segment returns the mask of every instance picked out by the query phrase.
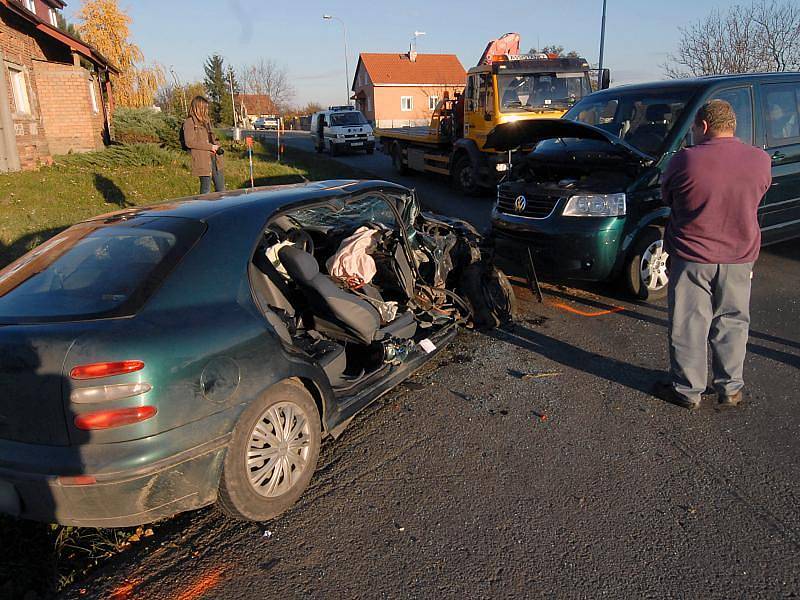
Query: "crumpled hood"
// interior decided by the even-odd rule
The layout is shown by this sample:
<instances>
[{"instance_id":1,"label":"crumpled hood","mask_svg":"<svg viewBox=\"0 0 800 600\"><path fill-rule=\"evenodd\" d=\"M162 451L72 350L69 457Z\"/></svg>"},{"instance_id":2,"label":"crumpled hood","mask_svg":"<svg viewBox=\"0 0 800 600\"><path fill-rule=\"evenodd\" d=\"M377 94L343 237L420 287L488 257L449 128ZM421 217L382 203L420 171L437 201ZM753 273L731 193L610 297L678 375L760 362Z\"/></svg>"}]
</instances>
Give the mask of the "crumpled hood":
<instances>
[{"instance_id":1,"label":"crumpled hood","mask_svg":"<svg viewBox=\"0 0 800 600\"><path fill-rule=\"evenodd\" d=\"M623 149L640 160L652 162L655 158L642 152L618 137L602 129L582 123L561 118L563 119L535 119L503 123L493 128L488 135L484 147L500 151L512 150L524 145L532 145L547 139L566 138L586 139L604 142Z\"/></svg>"}]
</instances>

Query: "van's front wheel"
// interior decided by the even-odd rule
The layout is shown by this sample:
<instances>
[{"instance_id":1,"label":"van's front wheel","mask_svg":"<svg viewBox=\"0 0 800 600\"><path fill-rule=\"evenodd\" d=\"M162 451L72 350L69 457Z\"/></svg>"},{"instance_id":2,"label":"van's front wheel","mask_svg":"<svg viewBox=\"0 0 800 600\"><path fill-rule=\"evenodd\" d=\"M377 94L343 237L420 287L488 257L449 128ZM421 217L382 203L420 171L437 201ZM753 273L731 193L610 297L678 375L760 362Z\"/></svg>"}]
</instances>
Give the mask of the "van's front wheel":
<instances>
[{"instance_id":1,"label":"van's front wheel","mask_svg":"<svg viewBox=\"0 0 800 600\"><path fill-rule=\"evenodd\" d=\"M657 300L666 297L668 285L668 266L669 255L664 249L663 234L658 228L648 227L639 237L630 253L623 272L624 283L629 292L636 298L640 300Z\"/></svg>"}]
</instances>

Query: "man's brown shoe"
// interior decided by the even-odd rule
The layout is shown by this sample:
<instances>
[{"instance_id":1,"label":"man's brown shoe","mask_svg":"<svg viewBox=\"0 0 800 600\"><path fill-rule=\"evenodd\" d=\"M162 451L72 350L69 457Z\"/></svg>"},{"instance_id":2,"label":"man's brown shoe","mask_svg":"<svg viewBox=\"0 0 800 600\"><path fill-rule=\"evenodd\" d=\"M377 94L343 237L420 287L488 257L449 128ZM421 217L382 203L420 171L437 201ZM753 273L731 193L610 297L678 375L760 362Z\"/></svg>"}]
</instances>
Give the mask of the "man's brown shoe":
<instances>
[{"instance_id":1,"label":"man's brown shoe","mask_svg":"<svg viewBox=\"0 0 800 600\"><path fill-rule=\"evenodd\" d=\"M734 407L738 406L741 402L742 398L742 391L740 390L732 395L719 394L719 405L722 407Z\"/></svg>"},{"instance_id":2,"label":"man's brown shoe","mask_svg":"<svg viewBox=\"0 0 800 600\"><path fill-rule=\"evenodd\" d=\"M653 390L653 395L669 403L691 410L699 409L700 401L693 401L676 391L671 382L660 381L655 384Z\"/></svg>"}]
</instances>

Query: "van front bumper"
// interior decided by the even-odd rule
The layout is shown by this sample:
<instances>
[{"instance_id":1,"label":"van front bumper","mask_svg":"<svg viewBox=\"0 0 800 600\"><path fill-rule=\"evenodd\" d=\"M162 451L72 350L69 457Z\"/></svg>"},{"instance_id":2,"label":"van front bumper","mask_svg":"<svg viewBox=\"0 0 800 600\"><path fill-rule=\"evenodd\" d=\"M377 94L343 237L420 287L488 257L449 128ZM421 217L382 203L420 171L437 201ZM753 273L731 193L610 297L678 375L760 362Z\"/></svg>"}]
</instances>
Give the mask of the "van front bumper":
<instances>
[{"instance_id":1,"label":"van front bumper","mask_svg":"<svg viewBox=\"0 0 800 600\"><path fill-rule=\"evenodd\" d=\"M368 141L363 139L357 140L333 140L334 146L339 150L356 151L361 150L374 151L375 145L375 141L373 140Z\"/></svg>"},{"instance_id":2,"label":"van front bumper","mask_svg":"<svg viewBox=\"0 0 800 600\"><path fill-rule=\"evenodd\" d=\"M543 219L534 219L502 213L495 208L492 213L492 224L490 236L499 257L513 260L518 267L523 269L527 261L527 251L530 250L538 274L545 274L558 278L592 281L606 280L614 276L618 261L625 221L625 217L605 217L593 218L553 216Z\"/></svg>"}]
</instances>

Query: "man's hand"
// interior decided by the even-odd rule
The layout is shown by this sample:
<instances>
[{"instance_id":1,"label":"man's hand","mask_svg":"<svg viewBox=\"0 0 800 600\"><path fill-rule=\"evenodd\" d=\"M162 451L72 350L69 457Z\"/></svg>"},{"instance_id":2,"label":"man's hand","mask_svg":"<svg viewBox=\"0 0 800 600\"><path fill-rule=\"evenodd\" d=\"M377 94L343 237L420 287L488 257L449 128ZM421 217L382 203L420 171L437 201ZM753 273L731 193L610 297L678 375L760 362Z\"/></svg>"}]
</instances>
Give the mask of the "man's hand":
<instances>
[{"instance_id":1,"label":"man's hand","mask_svg":"<svg viewBox=\"0 0 800 600\"><path fill-rule=\"evenodd\" d=\"M220 146L216 144L212 144L212 147L211 152L215 154L220 147Z\"/></svg>"}]
</instances>

